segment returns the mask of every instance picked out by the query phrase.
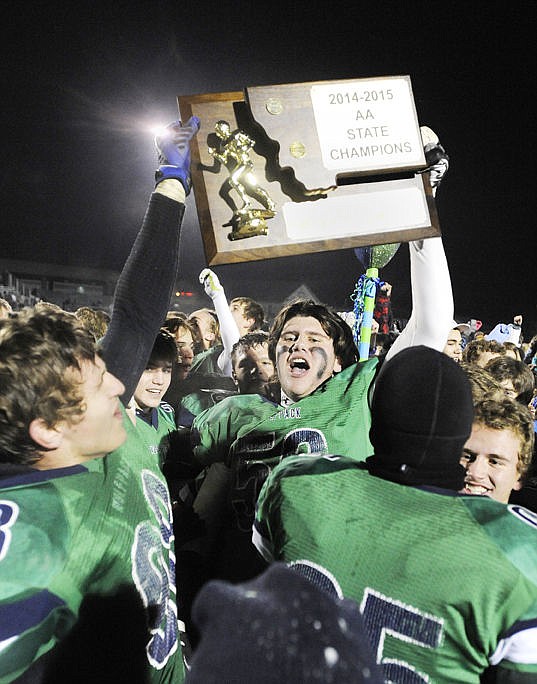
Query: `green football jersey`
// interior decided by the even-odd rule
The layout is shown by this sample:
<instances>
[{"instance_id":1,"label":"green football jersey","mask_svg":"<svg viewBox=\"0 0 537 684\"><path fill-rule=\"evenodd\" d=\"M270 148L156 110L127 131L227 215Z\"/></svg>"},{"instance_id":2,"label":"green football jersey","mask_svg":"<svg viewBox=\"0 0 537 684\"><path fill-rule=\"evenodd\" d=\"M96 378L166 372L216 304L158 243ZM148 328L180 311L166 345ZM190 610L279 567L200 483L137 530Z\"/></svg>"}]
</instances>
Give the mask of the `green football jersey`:
<instances>
[{"instance_id":1,"label":"green football jersey","mask_svg":"<svg viewBox=\"0 0 537 684\"><path fill-rule=\"evenodd\" d=\"M195 355L190 369L189 373L198 373L204 375L223 375L222 371L218 365L218 359L224 350L223 345L217 345Z\"/></svg>"},{"instance_id":2,"label":"green football jersey","mask_svg":"<svg viewBox=\"0 0 537 684\"><path fill-rule=\"evenodd\" d=\"M149 454L156 455L161 468L166 456L167 438L168 434L176 430L174 409L165 402L161 402L154 412L151 425L137 414L136 421L136 428L147 448Z\"/></svg>"},{"instance_id":3,"label":"green football jersey","mask_svg":"<svg viewBox=\"0 0 537 684\"><path fill-rule=\"evenodd\" d=\"M123 421L128 434L125 444L104 458L57 470L35 471L0 480L0 682L10 682L58 644L76 623L82 602L86 596L111 597L126 587L137 592L148 611L150 638L146 648L147 669L151 683L168 684L182 682L184 678L182 656L178 636L173 537L170 501L167 486L158 466L157 460L125 414Z\"/></svg>"},{"instance_id":4,"label":"green football jersey","mask_svg":"<svg viewBox=\"0 0 537 684\"><path fill-rule=\"evenodd\" d=\"M177 423L178 427L191 427L195 417L199 415L204 411L212 407L226 398L237 395L237 390L224 389L216 388L202 388L195 392L188 394L182 398L178 410L178 414Z\"/></svg>"},{"instance_id":5,"label":"green football jersey","mask_svg":"<svg viewBox=\"0 0 537 684\"><path fill-rule=\"evenodd\" d=\"M262 485L271 469L288 455L300 453L344 453L359 461L366 459L373 452L368 438L371 419L368 401L368 391L376 372L377 360L373 359L362 363L352 365L330 379L308 396L288 406L279 405L259 395L239 395L226 399L197 417L192 425L192 438L195 457L203 466L222 461L231 468L231 507L237 528L249 534L253 520L256 500Z\"/></svg>"},{"instance_id":6,"label":"green football jersey","mask_svg":"<svg viewBox=\"0 0 537 684\"><path fill-rule=\"evenodd\" d=\"M537 516L524 508L504 505L485 497L463 496L444 490L407 487L374 477L353 460L336 456L289 458L273 471L259 496L253 540L267 560L307 560L321 566L337 579L345 596L358 602L379 664L384 665L386 680L395 684L432 683L476 683L489 664L537 675Z\"/></svg>"}]
</instances>

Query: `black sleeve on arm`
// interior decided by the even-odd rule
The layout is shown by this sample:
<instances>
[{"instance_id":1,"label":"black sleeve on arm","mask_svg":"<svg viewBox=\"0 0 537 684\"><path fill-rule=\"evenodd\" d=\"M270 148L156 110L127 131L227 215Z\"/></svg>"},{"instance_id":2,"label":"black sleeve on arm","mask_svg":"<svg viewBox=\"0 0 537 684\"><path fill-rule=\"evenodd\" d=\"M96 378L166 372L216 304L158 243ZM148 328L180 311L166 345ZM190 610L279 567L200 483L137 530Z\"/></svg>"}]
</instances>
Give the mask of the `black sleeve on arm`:
<instances>
[{"instance_id":1,"label":"black sleeve on arm","mask_svg":"<svg viewBox=\"0 0 537 684\"><path fill-rule=\"evenodd\" d=\"M158 193L153 193L141 228L119 278L115 291L111 321L102 343L102 352L109 371L122 381L126 389L122 399L124 405L130 400L140 377L146 366L157 333L164 321L168 309L178 267L180 225L184 212L184 205Z\"/></svg>"}]
</instances>

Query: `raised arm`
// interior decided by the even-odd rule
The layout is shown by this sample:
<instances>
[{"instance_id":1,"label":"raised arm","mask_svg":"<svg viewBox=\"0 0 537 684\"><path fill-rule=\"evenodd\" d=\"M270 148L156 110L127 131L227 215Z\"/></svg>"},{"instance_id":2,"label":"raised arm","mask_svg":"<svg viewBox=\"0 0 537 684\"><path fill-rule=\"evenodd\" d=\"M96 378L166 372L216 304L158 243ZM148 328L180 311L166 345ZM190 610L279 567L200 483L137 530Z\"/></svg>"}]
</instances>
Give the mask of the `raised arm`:
<instances>
[{"instance_id":1,"label":"raised arm","mask_svg":"<svg viewBox=\"0 0 537 684\"><path fill-rule=\"evenodd\" d=\"M156 140L160 166L156 173L156 186L151 198L140 230L119 278L114 297L112 317L108 330L102 344L102 351L109 370L121 380L126 387L123 402L128 402L144 369L157 333L165 318L177 272L179 247L180 228L184 212L185 197L190 191L190 155L189 142L199 128L199 120L193 116L184 126L180 121L170 124Z\"/></svg>"},{"instance_id":2,"label":"raised arm","mask_svg":"<svg viewBox=\"0 0 537 684\"><path fill-rule=\"evenodd\" d=\"M409 242L412 303L412 313L407 324L388 352L387 360L403 349L414 345L424 345L440 351L444 348L450 328L453 327L454 307L450 274L441 237ZM434 195L449 165L448 157L433 131L422 126L422 135L431 183Z\"/></svg>"},{"instance_id":3,"label":"raised arm","mask_svg":"<svg viewBox=\"0 0 537 684\"><path fill-rule=\"evenodd\" d=\"M216 274L211 270L207 268L202 270L199 276L200 283L204 285L205 292L212 300L219 322L221 338L224 348L218 359L218 365L221 371L230 378L232 374L231 353L233 346L240 338L240 333L237 325L229 308L228 302L223 288Z\"/></svg>"}]
</instances>

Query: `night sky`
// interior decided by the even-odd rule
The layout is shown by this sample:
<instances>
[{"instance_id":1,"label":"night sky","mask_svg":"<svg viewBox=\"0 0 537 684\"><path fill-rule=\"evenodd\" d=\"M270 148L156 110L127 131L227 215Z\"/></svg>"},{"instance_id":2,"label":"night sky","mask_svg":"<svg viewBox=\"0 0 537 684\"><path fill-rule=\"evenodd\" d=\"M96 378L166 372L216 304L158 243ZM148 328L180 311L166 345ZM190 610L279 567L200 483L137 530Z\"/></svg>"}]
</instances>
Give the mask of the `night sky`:
<instances>
[{"instance_id":1,"label":"night sky","mask_svg":"<svg viewBox=\"0 0 537 684\"><path fill-rule=\"evenodd\" d=\"M536 7L534 2L503 3L504 10L482 2L404 2L307 3L203 2L12 3L4 9L0 71L2 78L2 257L120 269L139 227L152 186L155 158L150 127L177 118L176 95L241 90L247 86L405 74L411 77L419 122L435 129L451 158L451 166L436 199L452 276L457 319L478 318L493 325L521 312L527 320L526 338L537 332L537 311L534 282L535 203L534 66ZM337 252L216 267L230 297L243 294L264 299L269 282L279 300L303 282L323 301L341 305L352 291L362 268L351 249ZM182 236L180 284L185 289L197 288L197 274L205 265L193 198L189 198ZM380 274L392 284L395 313L404 318L410 311L408 256L405 246Z\"/></svg>"}]
</instances>

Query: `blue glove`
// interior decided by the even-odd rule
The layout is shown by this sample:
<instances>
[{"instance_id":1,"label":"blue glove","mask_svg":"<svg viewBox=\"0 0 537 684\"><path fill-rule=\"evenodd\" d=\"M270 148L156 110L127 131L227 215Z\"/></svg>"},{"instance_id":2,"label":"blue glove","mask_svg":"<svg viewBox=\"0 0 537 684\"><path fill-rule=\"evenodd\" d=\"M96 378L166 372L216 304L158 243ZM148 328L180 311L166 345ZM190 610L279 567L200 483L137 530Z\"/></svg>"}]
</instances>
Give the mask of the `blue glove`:
<instances>
[{"instance_id":1,"label":"blue glove","mask_svg":"<svg viewBox=\"0 0 537 684\"><path fill-rule=\"evenodd\" d=\"M156 184L167 179L175 179L180 181L188 195L191 188L190 165L190 149L189 142L198 131L200 127L199 117L193 116L183 125L180 120L169 124L161 134L155 137L155 143L159 156L159 167L155 175Z\"/></svg>"}]
</instances>

